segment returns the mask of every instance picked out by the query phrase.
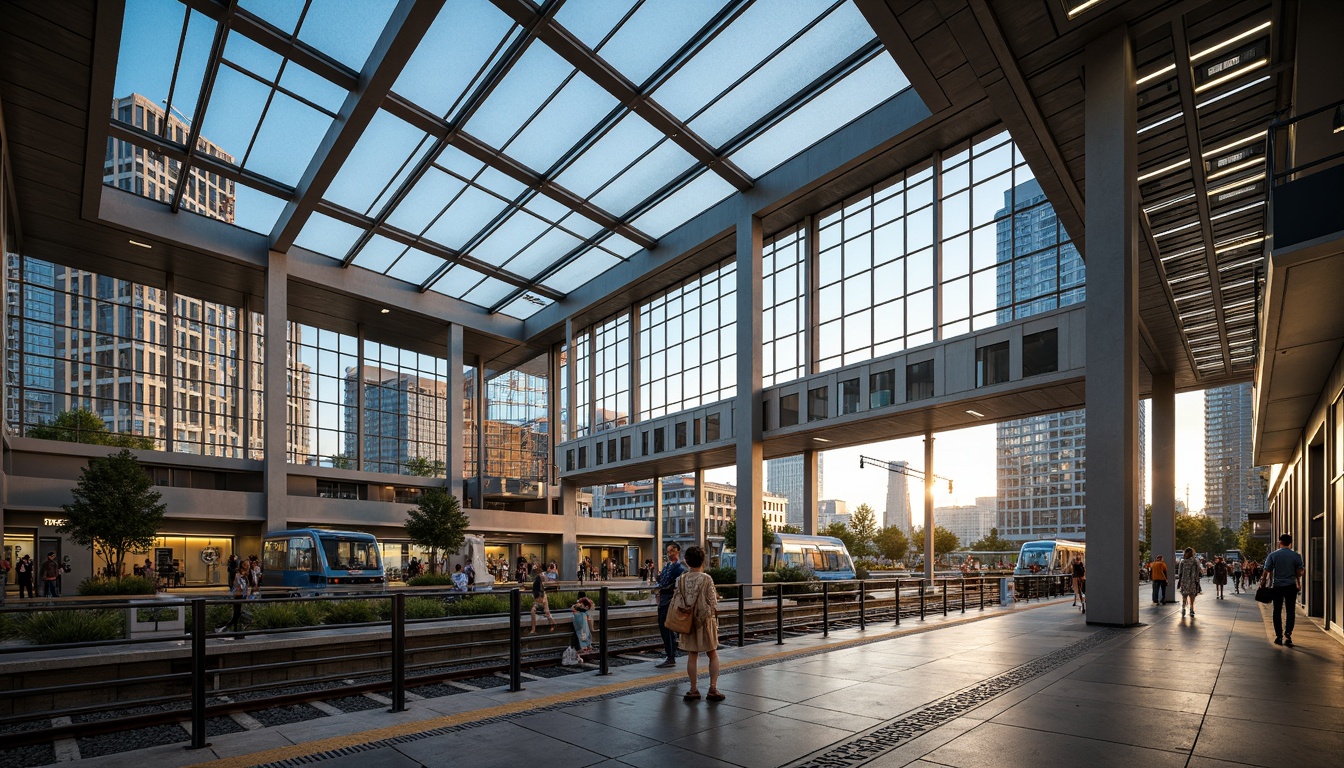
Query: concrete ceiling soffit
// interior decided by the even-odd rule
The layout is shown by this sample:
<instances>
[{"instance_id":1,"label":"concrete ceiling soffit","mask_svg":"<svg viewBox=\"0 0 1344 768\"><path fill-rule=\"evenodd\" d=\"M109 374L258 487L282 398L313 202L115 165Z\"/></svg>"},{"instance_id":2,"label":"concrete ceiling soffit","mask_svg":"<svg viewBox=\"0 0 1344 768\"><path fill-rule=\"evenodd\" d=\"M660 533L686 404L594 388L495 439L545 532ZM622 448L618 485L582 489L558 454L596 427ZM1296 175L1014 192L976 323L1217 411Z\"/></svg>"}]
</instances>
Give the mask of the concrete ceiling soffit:
<instances>
[{"instance_id":1,"label":"concrete ceiling soffit","mask_svg":"<svg viewBox=\"0 0 1344 768\"><path fill-rule=\"evenodd\" d=\"M914 43L898 19L897 0L855 0L856 5L902 71L930 111L936 114L951 106L951 101L938 80L916 48Z\"/></svg>"}]
</instances>

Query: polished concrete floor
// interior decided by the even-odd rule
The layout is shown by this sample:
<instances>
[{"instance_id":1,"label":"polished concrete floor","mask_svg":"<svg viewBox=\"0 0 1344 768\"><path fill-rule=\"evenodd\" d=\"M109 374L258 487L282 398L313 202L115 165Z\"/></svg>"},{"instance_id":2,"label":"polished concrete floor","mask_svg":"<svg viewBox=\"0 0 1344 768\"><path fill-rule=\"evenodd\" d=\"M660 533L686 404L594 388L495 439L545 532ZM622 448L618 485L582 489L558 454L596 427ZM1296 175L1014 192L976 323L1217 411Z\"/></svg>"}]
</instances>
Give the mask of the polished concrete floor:
<instances>
[{"instance_id":1,"label":"polished concrete floor","mask_svg":"<svg viewBox=\"0 0 1344 768\"><path fill-rule=\"evenodd\" d=\"M526 767L814 766L1061 766L1147 768L1166 766L1336 766L1344 764L1344 645L1306 620L1299 620L1291 649L1272 644L1267 611L1243 594L1216 600L1206 591L1195 618L1182 617L1177 606L1142 605L1143 626L1121 630L1090 627L1068 600L887 625L772 643L721 649L723 703L684 702L685 672L654 669L651 662L618 667L607 677L585 674L527 682L525 692L488 691L417 701L401 714L377 710L214 738L211 748L195 753L171 746L82 761L91 765L168 768L196 763L220 766L315 765L325 768L413 768L417 766Z\"/></svg>"}]
</instances>

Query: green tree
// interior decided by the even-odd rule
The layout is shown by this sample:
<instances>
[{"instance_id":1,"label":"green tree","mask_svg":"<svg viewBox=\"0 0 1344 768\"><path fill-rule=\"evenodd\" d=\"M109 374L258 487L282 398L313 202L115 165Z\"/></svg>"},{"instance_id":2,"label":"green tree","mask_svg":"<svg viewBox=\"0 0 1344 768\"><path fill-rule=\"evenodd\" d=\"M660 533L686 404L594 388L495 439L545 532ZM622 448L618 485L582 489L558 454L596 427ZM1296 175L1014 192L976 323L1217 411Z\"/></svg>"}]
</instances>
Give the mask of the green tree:
<instances>
[{"instance_id":1,"label":"green tree","mask_svg":"<svg viewBox=\"0 0 1344 768\"><path fill-rule=\"evenodd\" d=\"M873 554L872 542L878 531L875 512L868 504L861 504L851 513L849 525L853 533L855 545L850 550L853 557L866 557Z\"/></svg>"},{"instance_id":2,"label":"green tree","mask_svg":"<svg viewBox=\"0 0 1344 768\"><path fill-rule=\"evenodd\" d=\"M56 529L76 543L89 548L110 567L106 570L121 579L126 553L147 551L152 546L164 518L166 506L160 502L161 494L153 489L152 480L128 449L124 448L119 452L91 459L81 471L80 480L72 490L73 503L64 505L65 521Z\"/></svg>"},{"instance_id":3,"label":"green tree","mask_svg":"<svg viewBox=\"0 0 1344 768\"><path fill-rule=\"evenodd\" d=\"M988 551L1003 552L1016 551L1019 547L1017 544L1010 540L1000 537L997 527L992 527L988 535L973 543L969 547L970 550L977 551ZM935 528L935 536L937 529Z\"/></svg>"},{"instance_id":4,"label":"green tree","mask_svg":"<svg viewBox=\"0 0 1344 768\"><path fill-rule=\"evenodd\" d=\"M354 458L344 454L334 454L327 457L331 464L331 467L337 469L355 469L355 465Z\"/></svg>"},{"instance_id":5,"label":"green tree","mask_svg":"<svg viewBox=\"0 0 1344 768\"><path fill-rule=\"evenodd\" d=\"M1268 555L1268 544L1253 537L1253 524L1249 521L1244 521L1237 534L1238 547L1246 560L1262 561Z\"/></svg>"},{"instance_id":6,"label":"green tree","mask_svg":"<svg viewBox=\"0 0 1344 768\"><path fill-rule=\"evenodd\" d=\"M31 427L27 431L27 436L42 439L125 448L150 450L155 448L154 440L150 437L110 432L101 418L92 411L85 409L74 409L59 413L51 422Z\"/></svg>"},{"instance_id":7,"label":"green tree","mask_svg":"<svg viewBox=\"0 0 1344 768\"><path fill-rule=\"evenodd\" d=\"M424 457L414 457L405 462L405 467L408 475L419 477L438 477L443 475L445 468L444 462L440 460L430 460Z\"/></svg>"},{"instance_id":8,"label":"green tree","mask_svg":"<svg viewBox=\"0 0 1344 768\"><path fill-rule=\"evenodd\" d=\"M934 553L935 559L940 559L947 554L960 548L960 542L957 536L941 526L935 525L934 534ZM922 526L913 530L911 536L912 548L922 553L924 544L924 530Z\"/></svg>"},{"instance_id":9,"label":"green tree","mask_svg":"<svg viewBox=\"0 0 1344 768\"><path fill-rule=\"evenodd\" d=\"M857 541L853 531L845 523L838 521L829 524L826 528L821 531L821 535L830 536L841 539L851 554L855 553L857 546Z\"/></svg>"},{"instance_id":10,"label":"green tree","mask_svg":"<svg viewBox=\"0 0 1344 768\"><path fill-rule=\"evenodd\" d=\"M735 519L730 519L723 528L721 534L724 539L724 546L725 550L735 550L737 543L737 532Z\"/></svg>"},{"instance_id":11,"label":"green tree","mask_svg":"<svg viewBox=\"0 0 1344 768\"><path fill-rule=\"evenodd\" d=\"M458 499L441 488L429 488L422 493L415 508L409 511L404 527L413 543L429 550L430 573L437 573L439 553L456 553L461 549L470 520L461 510Z\"/></svg>"},{"instance_id":12,"label":"green tree","mask_svg":"<svg viewBox=\"0 0 1344 768\"><path fill-rule=\"evenodd\" d=\"M1219 553L1221 549L1222 539L1218 525L1212 518L1202 515L1187 515L1177 515L1175 520L1176 536L1176 547L1178 551L1190 546L1197 554L1205 554L1211 557Z\"/></svg>"},{"instance_id":13,"label":"green tree","mask_svg":"<svg viewBox=\"0 0 1344 768\"><path fill-rule=\"evenodd\" d=\"M903 560L909 552L909 540L903 531L895 526L886 526L879 530L873 539L874 546L879 554L889 560L894 564Z\"/></svg>"},{"instance_id":14,"label":"green tree","mask_svg":"<svg viewBox=\"0 0 1344 768\"><path fill-rule=\"evenodd\" d=\"M724 545L725 549L737 550L737 531L735 519L730 519L724 528L721 534L724 538ZM767 517L763 513L762 518L762 538L763 552L768 552L774 544L774 532L771 528ZM787 531L783 529L779 532L795 532L797 531Z\"/></svg>"},{"instance_id":15,"label":"green tree","mask_svg":"<svg viewBox=\"0 0 1344 768\"><path fill-rule=\"evenodd\" d=\"M786 524L780 528L778 532L786 534L801 534L802 530L798 527L790 524Z\"/></svg>"}]
</instances>

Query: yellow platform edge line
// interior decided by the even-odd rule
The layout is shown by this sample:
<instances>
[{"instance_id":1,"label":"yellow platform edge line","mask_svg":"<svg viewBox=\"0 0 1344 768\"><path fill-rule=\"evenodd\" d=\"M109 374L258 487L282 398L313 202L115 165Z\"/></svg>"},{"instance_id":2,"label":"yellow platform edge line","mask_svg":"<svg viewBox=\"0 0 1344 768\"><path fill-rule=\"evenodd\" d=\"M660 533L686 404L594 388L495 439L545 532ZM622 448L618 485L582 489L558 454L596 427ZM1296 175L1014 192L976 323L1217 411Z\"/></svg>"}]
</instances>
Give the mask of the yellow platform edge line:
<instances>
[{"instance_id":1,"label":"yellow platform edge line","mask_svg":"<svg viewBox=\"0 0 1344 768\"><path fill-rule=\"evenodd\" d=\"M681 671L613 683L449 715L425 719L253 753L195 763L185 768L246 768L413 734L516 713L538 708L684 679L684 667ZM992 618L991 614L952 618L934 625L896 629L879 634L786 650L766 655L721 662L720 674L738 667L783 659L821 650L837 650L911 634L920 629L942 628ZM1034 605L1013 605L1014 611L1049 606L1054 602L1042 602Z\"/></svg>"}]
</instances>

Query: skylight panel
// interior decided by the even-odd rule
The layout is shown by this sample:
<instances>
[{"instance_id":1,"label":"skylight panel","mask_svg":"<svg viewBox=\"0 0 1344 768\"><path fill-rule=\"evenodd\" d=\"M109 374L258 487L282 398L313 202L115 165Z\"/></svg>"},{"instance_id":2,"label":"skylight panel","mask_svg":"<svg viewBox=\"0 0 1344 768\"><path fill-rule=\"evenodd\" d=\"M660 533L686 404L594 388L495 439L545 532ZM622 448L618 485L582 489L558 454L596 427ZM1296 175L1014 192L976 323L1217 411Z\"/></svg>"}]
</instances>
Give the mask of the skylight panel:
<instances>
[{"instance_id":1,"label":"skylight panel","mask_svg":"<svg viewBox=\"0 0 1344 768\"><path fill-rule=\"evenodd\" d=\"M298 38L356 71L360 72L396 6L396 0L309 0L309 7L298 29Z\"/></svg>"},{"instance_id":2,"label":"skylight panel","mask_svg":"<svg viewBox=\"0 0 1344 768\"><path fill-rule=\"evenodd\" d=\"M502 81L467 122L466 131L492 147L502 148L523 125L557 90L574 69L557 54L544 45L534 42L511 68Z\"/></svg>"},{"instance_id":3,"label":"skylight panel","mask_svg":"<svg viewBox=\"0 0 1344 768\"><path fill-rule=\"evenodd\" d=\"M331 112L339 112L349 92L292 61L285 68L280 78L279 85Z\"/></svg>"},{"instance_id":4,"label":"skylight panel","mask_svg":"<svg viewBox=\"0 0 1344 768\"><path fill-rule=\"evenodd\" d=\"M506 202L476 187L468 186L439 219L426 231L425 235L436 242L455 250L459 250L474 236L483 229L501 212L508 206Z\"/></svg>"},{"instance_id":5,"label":"skylight panel","mask_svg":"<svg viewBox=\"0 0 1344 768\"><path fill-rule=\"evenodd\" d=\"M587 283L621 262L610 253L598 247L594 247L585 252L572 262L558 271L542 283L548 287L561 292L568 293Z\"/></svg>"},{"instance_id":6,"label":"skylight panel","mask_svg":"<svg viewBox=\"0 0 1344 768\"><path fill-rule=\"evenodd\" d=\"M284 58L241 34L230 34L227 39L222 56L232 63L269 81L274 82L279 74Z\"/></svg>"},{"instance_id":7,"label":"skylight panel","mask_svg":"<svg viewBox=\"0 0 1344 768\"><path fill-rule=\"evenodd\" d=\"M698 214L708 209L736 191L731 184L712 172L703 172L696 178L655 205L648 211L632 222L633 226L655 237L661 237Z\"/></svg>"},{"instance_id":8,"label":"skylight panel","mask_svg":"<svg viewBox=\"0 0 1344 768\"><path fill-rule=\"evenodd\" d=\"M557 183L576 194L586 197L596 191L622 170L651 149L663 139L663 134L634 113L627 113L609 130L569 164L556 178ZM690 161L687 154L687 168Z\"/></svg>"},{"instance_id":9,"label":"skylight panel","mask_svg":"<svg viewBox=\"0 0 1344 768\"><path fill-rule=\"evenodd\" d=\"M500 313L519 319L526 319L542 309L554 303L534 294L527 293L518 297L507 305L500 309Z\"/></svg>"},{"instance_id":10,"label":"skylight panel","mask_svg":"<svg viewBox=\"0 0 1344 768\"><path fill-rule=\"evenodd\" d=\"M330 201L359 212L368 211L391 179L398 173L412 152L424 151L425 133L385 111L379 110L363 133L329 186L325 196Z\"/></svg>"},{"instance_id":11,"label":"skylight panel","mask_svg":"<svg viewBox=\"0 0 1344 768\"><path fill-rule=\"evenodd\" d=\"M551 228L524 248L504 266L512 273L532 278L567 254L583 244L583 240L559 228Z\"/></svg>"},{"instance_id":12,"label":"skylight panel","mask_svg":"<svg viewBox=\"0 0 1344 768\"><path fill-rule=\"evenodd\" d=\"M234 224L245 229L262 234L269 234L284 209L287 201L241 184L234 184L235 203L234 207L235 215Z\"/></svg>"},{"instance_id":13,"label":"skylight panel","mask_svg":"<svg viewBox=\"0 0 1344 768\"><path fill-rule=\"evenodd\" d=\"M455 298L460 298L478 284L485 277L479 273L461 264L451 265L429 288L431 291Z\"/></svg>"},{"instance_id":14,"label":"skylight panel","mask_svg":"<svg viewBox=\"0 0 1344 768\"><path fill-rule=\"evenodd\" d=\"M683 172L695 165L695 159L671 140L663 140L657 147L615 178L604 188L591 198L595 205L616 215L621 216L656 192Z\"/></svg>"},{"instance_id":15,"label":"skylight panel","mask_svg":"<svg viewBox=\"0 0 1344 768\"><path fill-rule=\"evenodd\" d=\"M800 107L732 154L729 158L750 176L758 178L790 158L861 116L909 85L908 81L889 55L880 52L873 59Z\"/></svg>"},{"instance_id":16,"label":"skylight panel","mask_svg":"<svg viewBox=\"0 0 1344 768\"><path fill-rule=\"evenodd\" d=\"M618 234L612 233L601 242L602 247L623 258L628 258L642 250L642 246Z\"/></svg>"},{"instance_id":17,"label":"skylight panel","mask_svg":"<svg viewBox=\"0 0 1344 768\"><path fill-rule=\"evenodd\" d=\"M517 29L511 20L487 0L456 0L445 4L396 81L392 90L438 116L453 118L449 111L459 109L463 95L488 72L517 34Z\"/></svg>"},{"instance_id":18,"label":"skylight panel","mask_svg":"<svg viewBox=\"0 0 1344 768\"><path fill-rule=\"evenodd\" d=\"M556 17L557 21L629 80L640 85L693 37L723 6L722 0L680 0L676 2L645 2L603 43L613 24L624 16L625 0L617 8L608 0L571 0L562 6Z\"/></svg>"},{"instance_id":19,"label":"skylight panel","mask_svg":"<svg viewBox=\"0 0 1344 768\"><path fill-rule=\"evenodd\" d=\"M304 7L304 0L239 0L240 7L264 20L288 34L292 34L298 23Z\"/></svg>"},{"instance_id":20,"label":"skylight panel","mask_svg":"<svg viewBox=\"0 0 1344 768\"><path fill-rule=\"evenodd\" d=\"M675 115L686 121L714 97L759 64L777 47L824 13L831 3L818 0L800 0L790 4L788 13L782 13L775 3L755 3L654 91L653 98Z\"/></svg>"},{"instance_id":21,"label":"skylight panel","mask_svg":"<svg viewBox=\"0 0 1344 768\"><path fill-rule=\"evenodd\" d=\"M114 97L119 98L138 93L161 104L168 98L173 79L175 62L177 67L177 78L172 107L189 121L193 119L217 23L201 14L189 11L175 0L127 0L119 51ZM182 42L181 58L178 63L178 44L181 37L183 18L186 13L191 14L186 37Z\"/></svg>"},{"instance_id":22,"label":"skylight panel","mask_svg":"<svg viewBox=\"0 0 1344 768\"><path fill-rule=\"evenodd\" d=\"M585 75L576 73L517 136L504 147L506 153L530 168L541 171L551 168L560 157L580 141L600 121L618 105L617 100Z\"/></svg>"},{"instance_id":23,"label":"skylight panel","mask_svg":"<svg viewBox=\"0 0 1344 768\"><path fill-rule=\"evenodd\" d=\"M489 307L502 300L512 293L517 288L494 278L486 277L462 297L464 300L483 307Z\"/></svg>"},{"instance_id":24,"label":"skylight panel","mask_svg":"<svg viewBox=\"0 0 1344 768\"><path fill-rule=\"evenodd\" d=\"M851 4L847 3L838 7L703 111L690 122L690 127L712 145L721 146L778 105L786 102L802 88L824 74L873 39L872 30L860 12Z\"/></svg>"},{"instance_id":25,"label":"skylight panel","mask_svg":"<svg viewBox=\"0 0 1344 768\"><path fill-rule=\"evenodd\" d=\"M471 251L472 256L495 266L502 266L550 227L548 223L522 210L517 210L508 219Z\"/></svg>"},{"instance_id":26,"label":"skylight panel","mask_svg":"<svg viewBox=\"0 0 1344 768\"><path fill-rule=\"evenodd\" d=\"M447 262L443 259L415 248L409 248L386 272L388 276L418 285L424 282Z\"/></svg>"},{"instance_id":27,"label":"skylight panel","mask_svg":"<svg viewBox=\"0 0 1344 768\"><path fill-rule=\"evenodd\" d=\"M383 236L375 234L353 259L352 264L379 273L385 273L407 249L407 246Z\"/></svg>"},{"instance_id":28,"label":"skylight panel","mask_svg":"<svg viewBox=\"0 0 1344 768\"><path fill-rule=\"evenodd\" d=\"M296 245L318 254L339 260L344 258L362 232L359 228L320 213L313 213L295 240Z\"/></svg>"},{"instance_id":29,"label":"skylight panel","mask_svg":"<svg viewBox=\"0 0 1344 768\"><path fill-rule=\"evenodd\" d=\"M436 168L430 168L417 182L388 217L388 223L395 227L418 234L423 232L431 223L467 186L464 182Z\"/></svg>"},{"instance_id":30,"label":"skylight panel","mask_svg":"<svg viewBox=\"0 0 1344 768\"><path fill-rule=\"evenodd\" d=\"M243 167L291 186L297 185L330 126L332 118L280 92L275 92Z\"/></svg>"},{"instance_id":31,"label":"skylight panel","mask_svg":"<svg viewBox=\"0 0 1344 768\"><path fill-rule=\"evenodd\" d=\"M215 108L207 110L204 123L200 129L200 135L212 142L241 162L258 128L267 99L273 90L258 81L231 68L221 67L216 77L210 99Z\"/></svg>"}]
</instances>

